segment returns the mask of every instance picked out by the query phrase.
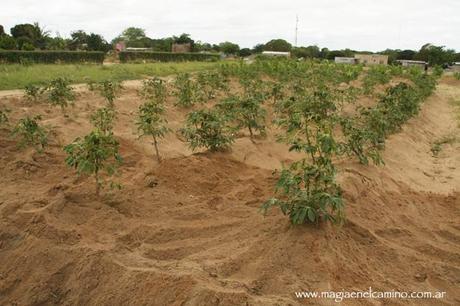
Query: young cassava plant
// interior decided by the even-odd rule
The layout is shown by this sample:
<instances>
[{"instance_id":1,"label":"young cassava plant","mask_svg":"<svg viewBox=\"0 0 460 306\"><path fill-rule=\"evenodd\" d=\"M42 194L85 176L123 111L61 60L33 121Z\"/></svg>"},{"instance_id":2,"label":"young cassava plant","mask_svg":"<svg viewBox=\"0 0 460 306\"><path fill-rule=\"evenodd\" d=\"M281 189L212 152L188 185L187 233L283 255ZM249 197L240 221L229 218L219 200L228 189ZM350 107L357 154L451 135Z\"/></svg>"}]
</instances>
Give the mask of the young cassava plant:
<instances>
[{"instance_id":1,"label":"young cassava plant","mask_svg":"<svg viewBox=\"0 0 460 306\"><path fill-rule=\"evenodd\" d=\"M112 176L116 171L118 167L122 162L122 159L119 153L119 143L114 137L112 133L104 133L97 128L82 138L75 139L74 142L64 147L64 151L67 153L67 157L65 161L67 165L76 169L79 175L82 174L92 175L95 177L96 187L96 195L99 196L100 190L105 184L105 182L101 175L104 173L109 176ZM118 186L112 182L111 182L111 186Z\"/></svg>"},{"instance_id":2,"label":"young cassava plant","mask_svg":"<svg viewBox=\"0 0 460 306\"><path fill-rule=\"evenodd\" d=\"M217 109L210 109L208 110L200 110L192 112L188 114L185 127L180 130L181 133L189 143L192 150L203 147L212 151L224 150L230 146L234 141L234 130L228 125L228 118L224 116Z\"/></svg>"},{"instance_id":3,"label":"young cassava plant","mask_svg":"<svg viewBox=\"0 0 460 306\"><path fill-rule=\"evenodd\" d=\"M161 79L156 77L153 78L142 81L144 82L140 91L140 96L147 100L153 100L160 104L165 104L166 100L168 94L167 89L165 82Z\"/></svg>"},{"instance_id":4,"label":"young cassava plant","mask_svg":"<svg viewBox=\"0 0 460 306\"><path fill-rule=\"evenodd\" d=\"M31 146L35 148L37 152L41 153L44 149L47 144L48 140L48 133L46 129L37 122L41 120L41 116L29 117L28 115L27 117L20 119L14 128L12 132L12 137L17 138L19 147L24 148L22 147Z\"/></svg>"},{"instance_id":5,"label":"young cassava plant","mask_svg":"<svg viewBox=\"0 0 460 306\"><path fill-rule=\"evenodd\" d=\"M102 107L92 114L90 118L90 122L97 128L101 131L106 134L108 134L113 131L114 120L116 117L116 113L114 109L110 107Z\"/></svg>"},{"instance_id":6,"label":"young cassava plant","mask_svg":"<svg viewBox=\"0 0 460 306\"><path fill-rule=\"evenodd\" d=\"M52 81L51 81L47 89L49 103L54 106L60 106L64 113L66 107L75 100L75 95L72 88L70 86L70 81L65 78L58 78Z\"/></svg>"},{"instance_id":7,"label":"young cassava plant","mask_svg":"<svg viewBox=\"0 0 460 306\"><path fill-rule=\"evenodd\" d=\"M27 84L24 89L26 97L27 100L33 102L38 102L42 96L46 91L46 88L42 87L32 84Z\"/></svg>"},{"instance_id":8,"label":"young cassava plant","mask_svg":"<svg viewBox=\"0 0 460 306\"><path fill-rule=\"evenodd\" d=\"M119 93L122 88L121 84L120 83L116 81L107 80L100 83L94 85L94 88L99 91L102 96L107 100L108 104L109 107L113 108L114 106L114 102Z\"/></svg>"},{"instance_id":9,"label":"young cassava plant","mask_svg":"<svg viewBox=\"0 0 460 306\"><path fill-rule=\"evenodd\" d=\"M232 96L220 102L217 107L237 124L236 129L247 128L250 134L251 141L252 140L256 131L261 135L265 135L265 120L266 112L261 103L263 102L255 97L249 96L240 97L238 96Z\"/></svg>"},{"instance_id":10,"label":"young cassava plant","mask_svg":"<svg viewBox=\"0 0 460 306\"><path fill-rule=\"evenodd\" d=\"M167 121L164 116L165 110L162 104L157 103L153 100L144 103L139 107L137 120L136 122L138 129L140 133L140 137L147 136L152 137L155 150L158 162L161 162L161 157L159 153L158 144L158 140L164 137L169 131L166 125Z\"/></svg>"}]
</instances>

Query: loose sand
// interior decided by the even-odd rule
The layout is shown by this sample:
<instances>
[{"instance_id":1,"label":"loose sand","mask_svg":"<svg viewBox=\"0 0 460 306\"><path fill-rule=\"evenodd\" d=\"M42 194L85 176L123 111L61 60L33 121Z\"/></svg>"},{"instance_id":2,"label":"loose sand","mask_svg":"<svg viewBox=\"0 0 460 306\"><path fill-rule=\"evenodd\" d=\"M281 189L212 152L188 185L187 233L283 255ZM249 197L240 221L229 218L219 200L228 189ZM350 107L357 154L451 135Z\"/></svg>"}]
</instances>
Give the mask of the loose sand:
<instances>
[{"instance_id":1,"label":"loose sand","mask_svg":"<svg viewBox=\"0 0 460 306\"><path fill-rule=\"evenodd\" d=\"M436 159L430 151L433 142L449 134L460 135L451 99L460 100L460 82L451 80L441 82L435 94L426 101L419 116L410 120L401 132L389 137L384 155L386 166L363 166L353 161L340 162L340 179L345 195L348 221L341 229L329 225L293 227L279 211L273 210L265 217L259 212L260 204L273 195L276 176L271 172L297 156L288 154L285 146L275 142L273 133L253 143L246 137L239 138L230 153L192 153L174 132L159 143L164 163L156 164L151 143L146 138L138 141L133 118L140 100L135 91L136 83L132 82L116 102L119 112L115 133L121 141L121 152L125 161L117 181L123 184L122 191L106 192L100 200L94 194L93 178L79 178L65 164L61 146L90 131L89 114L105 102L94 93L79 90L79 96L69 118L64 118L59 110L44 105L30 106L16 92L0 95L0 105L11 109L11 122L26 114L41 113L45 124L52 126L51 145L43 155L18 149L5 130L0 131L0 305L295 305L299 304L332 305L330 300L299 300L293 292L303 290L366 290L371 286L374 290L429 291L447 291L447 299L438 300L346 300L343 305L460 305L460 142L445 145ZM172 129L182 126L186 111L176 109L168 100L168 119Z\"/></svg>"}]
</instances>

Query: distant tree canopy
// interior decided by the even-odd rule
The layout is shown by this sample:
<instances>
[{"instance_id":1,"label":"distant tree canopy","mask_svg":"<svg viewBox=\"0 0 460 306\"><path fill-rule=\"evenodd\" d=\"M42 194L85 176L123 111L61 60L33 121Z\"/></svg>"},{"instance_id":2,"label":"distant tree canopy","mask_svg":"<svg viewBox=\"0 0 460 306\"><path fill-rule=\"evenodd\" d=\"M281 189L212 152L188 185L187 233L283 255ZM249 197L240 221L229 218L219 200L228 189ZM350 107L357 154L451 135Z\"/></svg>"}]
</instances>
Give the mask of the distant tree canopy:
<instances>
[{"instance_id":1,"label":"distant tree canopy","mask_svg":"<svg viewBox=\"0 0 460 306\"><path fill-rule=\"evenodd\" d=\"M100 35L92 33L88 34L82 30L79 30L71 33L71 39L68 44L68 48L71 50L79 50L98 51L108 52L111 48L111 45L106 42L104 38ZM57 45L62 41L56 41Z\"/></svg>"},{"instance_id":2,"label":"distant tree canopy","mask_svg":"<svg viewBox=\"0 0 460 306\"><path fill-rule=\"evenodd\" d=\"M452 63L455 59L455 50L447 49L443 46L437 46L430 44L425 44L420 50L414 57L415 59L420 60L427 61L431 65L444 65L447 63Z\"/></svg>"},{"instance_id":3,"label":"distant tree canopy","mask_svg":"<svg viewBox=\"0 0 460 306\"><path fill-rule=\"evenodd\" d=\"M274 51L287 52L291 51L292 47L292 45L288 42L286 40L280 39L273 39L265 44L263 49L265 50L263 51Z\"/></svg>"},{"instance_id":4,"label":"distant tree canopy","mask_svg":"<svg viewBox=\"0 0 460 306\"><path fill-rule=\"evenodd\" d=\"M295 47L292 49L292 53L295 57L300 58L321 58L321 52L318 46L309 46L307 47Z\"/></svg>"},{"instance_id":5,"label":"distant tree canopy","mask_svg":"<svg viewBox=\"0 0 460 306\"><path fill-rule=\"evenodd\" d=\"M287 41L283 39L273 39L264 44L257 44L252 49L246 48L240 49L238 44L227 41L217 44L212 44L200 41L194 41L190 34L183 33L179 35L162 38L149 38L144 29L136 27L128 27L109 43L105 40L103 36L95 33L88 33L82 30L78 30L71 33L70 38L64 38L57 34L53 37L42 27L37 23L16 24L10 29L10 33L6 33L4 27L0 24L0 50L77 50L100 51L106 52L112 49L114 44L124 40L127 47L142 48L149 48L154 51L169 52L174 43L182 44L190 43L192 47L192 52L220 52L230 55L244 57L266 51L290 51L295 58L315 58L332 60L336 57L353 57L355 53L373 53L368 51L357 51L349 49L337 50L330 50L326 48L320 48L315 45L294 47ZM460 62L460 53L442 46L437 46L427 43L418 51L411 50L387 49L378 53L388 55L390 64L398 60L419 60L426 61L431 65L447 65L453 62Z\"/></svg>"},{"instance_id":6,"label":"distant tree canopy","mask_svg":"<svg viewBox=\"0 0 460 306\"><path fill-rule=\"evenodd\" d=\"M241 57L246 57L251 55L252 53L251 49L247 48L243 48L239 50L238 55Z\"/></svg>"},{"instance_id":7,"label":"distant tree canopy","mask_svg":"<svg viewBox=\"0 0 460 306\"><path fill-rule=\"evenodd\" d=\"M227 55L237 55L240 49L239 45L234 43L230 42L227 41L219 44L220 51Z\"/></svg>"}]
</instances>

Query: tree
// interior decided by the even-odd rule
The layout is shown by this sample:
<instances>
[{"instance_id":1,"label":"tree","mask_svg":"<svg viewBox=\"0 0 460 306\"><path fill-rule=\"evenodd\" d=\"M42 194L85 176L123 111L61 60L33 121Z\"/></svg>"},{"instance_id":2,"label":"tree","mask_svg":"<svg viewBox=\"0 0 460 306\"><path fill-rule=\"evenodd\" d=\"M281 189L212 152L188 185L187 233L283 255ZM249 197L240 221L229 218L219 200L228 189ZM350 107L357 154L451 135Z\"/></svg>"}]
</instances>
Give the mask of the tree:
<instances>
[{"instance_id":1,"label":"tree","mask_svg":"<svg viewBox=\"0 0 460 306\"><path fill-rule=\"evenodd\" d=\"M253 47L252 52L253 53L262 53L264 51L265 45L263 44L257 44L257 45Z\"/></svg>"},{"instance_id":2,"label":"tree","mask_svg":"<svg viewBox=\"0 0 460 306\"><path fill-rule=\"evenodd\" d=\"M310 46L308 47L294 47L292 50L293 55L298 58L302 58L300 57L307 58L319 58L321 57L321 53L319 47L315 46Z\"/></svg>"},{"instance_id":3,"label":"tree","mask_svg":"<svg viewBox=\"0 0 460 306\"><path fill-rule=\"evenodd\" d=\"M17 48L17 44L16 40L12 37L6 34L2 34L4 35L0 35L0 49L9 50L13 50Z\"/></svg>"},{"instance_id":4,"label":"tree","mask_svg":"<svg viewBox=\"0 0 460 306\"><path fill-rule=\"evenodd\" d=\"M274 51L287 52L291 51L292 47L292 45L285 40L281 39L273 39L265 44L264 49L266 51Z\"/></svg>"},{"instance_id":5,"label":"tree","mask_svg":"<svg viewBox=\"0 0 460 306\"><path fill-rule=\"evenodd\" d=\"M240 49L240 48L237 44L230 42L227 41L227 42L220 43L219 46L220 51L227 55L233 55L237 54Z\"/></svg>"},{"instance_id":6,"label":"tree","mask_svg":"<svg viewBox=\"0 0 460 306\"><path fill-rule=\"evenodd\" d=\"M398 54L397 59L408 60L413 60L417 52L412 50L402 50L404 51L399 51Z\"/></svg>"},{"instance_id":7,"label":"tree","mask_svg":"<svg viewBox=\"0 0 460 306\"><path fill-rule=\"evenodd\" d=\"M148 37L146 37L145 30L140 28L133 27L129 27L123 31L121 35L114 39L112 43L115 43L119 41L125 41L126 45L129 47L148 47L145 42L149 43L144 39Z\"/></svg>"},{"instance_id":8,"label":"tree","mask_svg":"<svg viewBox=\"0 0 460 306\"><path fill-rule=\"evenodd\" d=\"M244 48L240 50L238 54L241 57L246 57L251 55L252 53L250 49L248 48Z\"/></svg>"},{"instance_id":9,"label":"tree","mask_svg":"<svg viewBox=\"0 0 460 306\"><path fill-rule=\"evenodd\" d=\"M445 49L445 46L437 46L430 44L425 44L416 55L415 58L418 60L422 60L428 62L431 66L438 65L442 66L443 65L448 64L454 61L455 55L455 51L451 49Z\"/></svg>"},{"instance_id":10,"label":"tree","mask_svg":"<svg viewBox=\"0 0 460 306\"><path fill-rule=\"evenodd\" d=\"M5 34L3 25L0 25L0 36Z\"/></svg>"},{"instance_id":11,"label":"tree","mask_svg":"<svg viewBox=\"0 0 460 306\"><path fill-rule=\"evenodd\" d=\"M189 34L184 33L179 36L173 36L172 38L174 43L179 44L190 44L191 48L191 50L194 50L194 46L195 42L194 41L190 36L190 34Z\"/></svg>"},{"instance_id":12,"label":"tree","mask_svg":"<svg viewBox=\"0 0 460 306\"><path fill-rule=\"evenodd\" d=\"M40 27L38 23L32 24L20 24L15 26L10 30L11 34L18 42L18 47L21 49L31 49L27 45L31 45L34 47L42 49L46 48L45 44L46 38L49 37L49 32ZM25 45L28 48L24 48Z\"/></svg>"},{"instance_id":13,"label":"tree","mask_svg":"<svg viewBox=\"0 0 460 306\"><path fill-rule=\"evenodd\" d=\"M96 195L99 196L101 186L103 186L104 182L100 175L103 170L107 175L111 176L115 173L118 166L122 163L122 159L119 153L119 142L114 138L112 133L107 134L97 129L95 129L83 138L76 138L74 142L64 147L64 150L68 155L65 161L69 166L75 168L79 174L85 174L94 175L96 183Z\"/></svg>"},{"instance_id":14,"label":"tree","mask_svg":"<svg viewBox=\"0 0 460 306\"><path fill-rule=\"evenodd\" d=\"M87 33L82 30L78 30L71 33L71 40L68 45L69 49L74 50L83 50L87 48L87 41L88 37Z\"/></svg>"},{"instance_id":15,"label":"tree","mask_svg":"<svg viewBox=\"0 0 460 306\"><path fill-rule=\"evenodd\" d=\"M208 43L204 43L200 41L196 41L194 47L194 51L199 52L208 52L212 51L212 45Z\"/></svg>"}]
</instances>

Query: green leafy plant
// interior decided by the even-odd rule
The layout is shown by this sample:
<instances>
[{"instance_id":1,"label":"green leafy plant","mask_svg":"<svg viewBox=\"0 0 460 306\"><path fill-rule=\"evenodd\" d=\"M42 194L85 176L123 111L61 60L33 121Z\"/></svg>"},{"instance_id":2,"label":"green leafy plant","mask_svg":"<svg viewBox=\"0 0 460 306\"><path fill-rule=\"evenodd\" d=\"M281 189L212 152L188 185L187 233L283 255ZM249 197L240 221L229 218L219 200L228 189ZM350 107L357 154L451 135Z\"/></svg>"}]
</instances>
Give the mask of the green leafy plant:
<instances>
[{"instance_id":1,"label":"green leafy plant","mask_svg":"<svg viewBox=\"0 0 460 306\"><path fill-rule=\"evenodd\" d=\"M97 128L101 131L106 134L108 134L112 131L114 123L114 119L116 118L116 114L113 108L109 107L104 107L99 109L91 115L90 120L91 123Z\"/></svg>"},{"instance_id":2,"label":"green leafy plant","mask_svg":"<svg viewBox=\"0 0 460 306\"><path fill-rule=\"evenodd\" d=\"M48 142L48 131L37 122L41 120L41 116L36 116L32 118L28 116L27 117L20 119L14 128L12 132L12 136L19 139L18 145L22 148L27 146L31 146L35 148L39 152L43 151Z\"/></svg>"},{"instance_id":3,"label":"green leafy plant","mask_svg":"<svg viewBox=\"0 0 460 306\"><path fill-rule=\"evenodd\" d=\"M9 119L7 113L10 111L6 109L4 110L0 109L0 126L5 125L8 123Z\"/></svg>"},{"instance_id":4,"label":"green leafy plant","mask_svg":"<svg viewBox=\"0 0 460 306\"><path fill-rule=\"evenodd\" d=\"M282 170L280 178L277 184L277 192L282 191L283 198L272 198L263 204L262 208L265 212L273 206L278 206L284 214L288 215L293 224L301 224L310 222L317 223L321 221L331 221L335 223L341 223L344 219L343 201L340 188L335 181L336 169L333 163L333 158L341 153L339 147L335 139L333 131L338 120L337 115L337 104L341 102L341 97L328 87L322 86L311 91L297 96L293 96L283 102L279 109L280 117L276 122L287 132L281 139L289 144L291 150L305 153L308 157L293 163L289 167Z\"/></svg>"},{"instance_id":5,"label":"green leafy plant","mask_svg":"<svg viewBox=\"0 0 460 306\"><path fill-rule=\"evenodd\" d=\"M70 81L65 78L58 78L52 81L51 81L47 88L48 98L50 104L56 106L60 106L63 112L67 106L75 100L75 95L72 88L70 86Z\"/></svg>"},{"instance_id":6,"label":"green leafy plant","mask_svg":"<svg viewBox=\"0 0 460 306\"><path fill-rule=\"evenodd\" d=\"M99 91L102 96L107 100L109 106L113 108L114 106L114 101L116 98L119 92L122 88L121 84L119 82L108 80L102 82L95 85L94 86L95 89Z\"/></svg>"},{"instance_id":7,"label":"green leafy plant","mask_svg":"<svg viewBox=\"0 0 460 306\"><path fill-rule=\"evenodd\" d=\"M159 153L158 144L158 139L163 138L169 131L166 125L167 121L164 116L165 111L162 105L154 101L150 101L143 104L139 107L138 116L136 123L138 127L140 133L140 137L146 136L150 136L153 138L153 142L158 162L161 162L161 157Z\"/></svg>"},{"instance_id":8,"label":"green leafy plant","mask_svg":"<svg viewBox=\"0 0 460 306\"><path fill-rule=\"evenodd\" d=\"M96 195L99 195L101 187L105 186L105 181L101 175L104 171L106 175L111 176L116 173L118 166L122 163L122 159L119 153L119 143L114 137L112 133L105 133L97 129L95 129L84 137L75 139L74 142L64 147L64 151L67 153L67 157L65 161L67 165L76 169L79 175L81 174L94 175L96 183ZM112 181L110 186L117 186Z\"/></svg>"},{"instance_id":9,"label":"green leafy plant","mask_svg":"<svg viewBox=\"0 0 460 306\"><path fill-rule=\"evenodd\" d=\"M265 135L265 119L266 113L265 109L261 106L262 101L259 100L254 97L250 96L244 97L232 96L220 102L217 106L220 109L233 121L237 123L236 129L247 128L249 131L251 139L253 139L255 131L258 131L261 135Z\"/></svg>"},{"instance_id":10,"label":"green leafy plant","mask_svg":"<svg viewBox=\"0 0 460 306\"><path fill-rule=\"evenodd\" d=\"M26 97L29 101L36 102L40 99L46 90L46 88L42 88L42 87L34 85L35 84L27 84L24 89L26 96Z\"/></svg>"},{"instance_id":11,"label":"green leafy plant","mask_svg":"<svg viewBox=\"0 0 460 306\"><path fill-rule=\"evenodd\" d=\"M455 72L453 75L455 79L460 80L460 72Z\"/></svg>"},{"instance_id":12,"label":"green leafy plant","mask_svg":"<svg viewBox=\"0 0 460 306\"><path fill-rule=\"evenodd\" d=\"M140 91L140 94L144 99L149 100L154 100L158 103L163 105L166 101L167 95L168 94L167 89L165 82L165 81L156 77L154 78L148 79L143 81L143 85Z\"/></svg>"},{"instance_id":13,"label":"green leafy plant","mask_svg":"<svg viewBox=\"0 0 460 306\"><path fill-rule=\"evenodd\" d=\"M198 98L198 89L197 85L191 78L190 74L186 73L179 73L176 78L174 84L176 90L174 93L178 100L176 105L187 108L190 107L197 102Z\"/></svg>"},{"instance_id":14,"label":"green leafy plant","mask_svg":"<svg viewBox=\"0 0 460 306\"><path fill-rule=\"evenodd\" d=\"M330 162L312 163L303 158L302 160L295 162L287 169L283 169L277 184L277 192L281 191L285 199L271 198L262 205L262 210L266 213L268 209L274 206L278 206L284 214L289 216L290 220L293 224L316 223L322 221L331 221L335 223L341 223L344 219L344 206L340 188L334 180L335 169Z\"/></svg>"},{"instance_id":15,"label":"green leafy plant","mask_svg":"<svg viewBox=\"0 0 460 306\"><path fill-rule=\"evenodd\" d=\"M211 109L209 110L200 110L192 112L188 114L185 127L180 130L181 133L189 143L192 150L197 148L204 147L212 151L223 150L228 148L234 141L234 131L228 124L228 119L215 109Z\"/></svg>"},{"instance_id":16,"label":"green leafy plant","mask_svg":"<svg viewBox=\"0 0 460 306\"><path fill-rule=\"evenodd\" d=\"M202 93L199 100L205 101L209 99L215 98L218 91L228 91L229 89L228 84L228 80L222 74L217 71L207 71L203 72L199 72L196 77L197 81L198 90Z\"/></svg>"}]
</instances>

